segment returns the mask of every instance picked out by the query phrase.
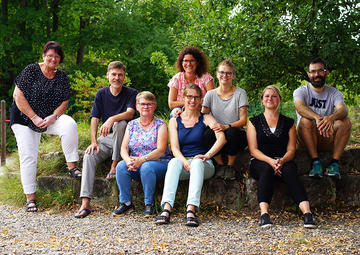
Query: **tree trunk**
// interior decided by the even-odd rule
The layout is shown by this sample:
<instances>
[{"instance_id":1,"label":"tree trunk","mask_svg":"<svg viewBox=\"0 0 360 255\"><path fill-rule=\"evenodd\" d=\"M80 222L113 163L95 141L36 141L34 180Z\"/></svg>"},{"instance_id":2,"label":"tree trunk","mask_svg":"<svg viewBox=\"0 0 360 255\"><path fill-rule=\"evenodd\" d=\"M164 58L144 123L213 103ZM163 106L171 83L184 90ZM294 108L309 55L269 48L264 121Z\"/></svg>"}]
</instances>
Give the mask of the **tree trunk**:
<instances>
[{"instance_id":1,"label":"tree trunk","mask_svg":"<svg viewBox=\"0 0 360 255\"><path fill-rule=\"evenodd\" d=\"M77 53L77 59L76 63L77 65L81 63L83 63L84 57L85 52L86 42L84 42L82 34L83 30L89 25L90 18L89 18L86 20L83 19L85 18L80 17L80 36L79 47Z\"/></svg>"},{"instance_id":2,"label":"tree trunk","mask_svg":"<svg viewBox=\"0 0 360 255\"><path fill-rule=\"evenodd\" d=\"M1 5L1 24L6 25L6 24L8 20L8 0L2 0Z\"/></svg>"},{"instance_id":3,"label":"tree trunk","mask_svg":"<svg viewBox=\"0 0 360 255\"><path fill-rule=\"evenodd\" d=\"M50 23L49 19L50 13L48 12L46 16L47 16L46 25L46 32L47 38L51 38ZM43 0L43 6L45 10L49 9L47 7L47 0Z\"/></svg>"},{"instance_id":4,"label":"tree trunk","mask_svg":"<svg viewBox=\"0 0 360 255\"><path fill-rule=\"evenodd\" d=\"M58 12L59 2L58 0L54 0L53 16L53 32L56 32L58 29L59 23L59 19L57 14Z\"/></svg>"},{"instance_id":5,"label":"tree trunk","mask_svg":"<svg viewBox=\"0 0 360 255\"><path fill-rule=\"evenodd\" d=\"M25 21L21 23L19 27L20 27L20 34L23 36L21 37L25 37L26 21ZM24 10L27 6L27 0L22 0L21 4L21 8L24 8Z\"/></svg>"}]
</instances>

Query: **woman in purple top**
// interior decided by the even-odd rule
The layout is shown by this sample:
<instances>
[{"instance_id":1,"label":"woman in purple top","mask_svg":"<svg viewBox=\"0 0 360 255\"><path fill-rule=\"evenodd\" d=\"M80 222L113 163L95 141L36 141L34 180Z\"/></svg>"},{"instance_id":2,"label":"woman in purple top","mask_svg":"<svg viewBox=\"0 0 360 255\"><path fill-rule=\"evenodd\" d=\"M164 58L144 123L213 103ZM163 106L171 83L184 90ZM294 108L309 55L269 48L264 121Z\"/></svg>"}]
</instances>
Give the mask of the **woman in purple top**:
<instances>
[{"instance_id":1,"label":"woman in purple top","mask_svg":"<svg viewBox=\"0 0 360 255\"><path fill-rule=\"evenodd\" d=\"M167 145L168 139L168 132L166 123L153 115L156 108L156 98L151 92L145 91L138 94L136 98L136 107L140 114L140 117L129 122L125 132L121 148L121 156L123 160L116 166L116 177L118 185L120 191L119 206L112 214L119 215L132 211L134 207L131 201L131 197L130 192L132 179L141 180L143 187L145 198L145 217L152 215L154 210L153 196L155 189L156 181L164 179L167 169L167 164L171 157L169 149Z\"/></svg>"}]
</instances>

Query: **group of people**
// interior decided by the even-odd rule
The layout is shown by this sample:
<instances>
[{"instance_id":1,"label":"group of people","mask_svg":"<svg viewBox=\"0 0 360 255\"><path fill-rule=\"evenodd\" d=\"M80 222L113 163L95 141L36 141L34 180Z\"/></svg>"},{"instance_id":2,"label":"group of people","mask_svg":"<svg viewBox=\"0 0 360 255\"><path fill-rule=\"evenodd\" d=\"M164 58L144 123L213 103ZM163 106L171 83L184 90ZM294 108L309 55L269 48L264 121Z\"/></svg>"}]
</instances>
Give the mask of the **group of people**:
<instances>
[{"instance_id":1,"label":"group of people","mask_svg":"<svg viewBox=\"0 0 360 255\"><path fill-rule=\"evenodd\" d=\"M215 88L213 77L208 73L209 60L197 47L186 47L177 58L176 67L179 72L169 82L169 106L171 110L169 129L164 121L154 116L157 104L155 96L149 91L140 92L123 84L126 74L126 66L117 60L108 65L107 77L110 85L99 90L95 97L91 114L91 144L86 148L82 171L76 166L78 159L78 142L76 122L65 114L70 98L69 80L65 72L56 67L64 60L64 52L57 42L48 42L43 49L43 62L27 66L15 79L14 102L11 108L11 125L17 141L19 153L22 185L27 198L26 212L37 212L35 197L37 156L41 133L60 135L70 177L81 180L81 207L74 217L83 219L92 212L91 203L96 165L111 157L113 161L106 179L116 179L120 192L119 205L112 214L120 215L134 210L130 192L132 179L141 180L144 192L145 218L154 214L154 192L157 181L165 179L161 205L164 209L155 219L155 224L169 224L179 180L189 180L185 226L199 226L196 211L200 204L201 191L204 179L213 177L228 180L236 179L234 163L237 153L248 146L251 154L250 171L252 177L258 181L258 200L261 212L260 226L264 228L272 225L268 211L273 192L273 181L278 180L286 183L291 197L304 214L304 227L313 229L316 225L304 187L298 177L296 164L292 160L297 148L307 149L312 160L310 176L321 179L323 174L341 179L338 162L350 136L351 124L342 93L337 89L324 85L328 72L326 62L319 58L312 60L308 66L309 84L294 90L294 99L298 117L297 129L292 119L280 114L278 110L282 99L279 88L274 85L266 86L260 98L265 111L247 121L249 104L245 90L232 85L236 69L229 58L220 63L217 69L219 87ZM334 150L330 166L324 168L317 154L318 150ZM140 117L133 119L137 110ZM169 136L171 149L167 147ZM226 161L221 155L227 155Z\"/></svg>"}]
</instances>

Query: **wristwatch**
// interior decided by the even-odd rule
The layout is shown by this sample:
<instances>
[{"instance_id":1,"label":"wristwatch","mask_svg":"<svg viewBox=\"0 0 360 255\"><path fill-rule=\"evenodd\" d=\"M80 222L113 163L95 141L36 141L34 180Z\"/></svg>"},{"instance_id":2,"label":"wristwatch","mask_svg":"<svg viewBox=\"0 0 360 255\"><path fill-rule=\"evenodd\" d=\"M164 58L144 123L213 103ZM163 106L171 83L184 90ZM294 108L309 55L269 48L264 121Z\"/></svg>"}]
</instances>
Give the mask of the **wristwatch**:
<instances>
[{"instance_id":1,"label":"wristwatch","mask_svg":"<svg viewBox=\"0 0 360 255\"><path fill-rule=\"evenodd\" d=\"M144 157L147 163L148 160L148 157L145 155Z\"/></svg>"},{"instance_id":2,"label":"wristwatch","mask_svg":"<svg viewBox=\"0 0 360 255\"><path fill-rule=\"evenodd\" d=\"M228 124L229 128L233 127L231 125L231 124Z\"/></svg>"}]
</instances>

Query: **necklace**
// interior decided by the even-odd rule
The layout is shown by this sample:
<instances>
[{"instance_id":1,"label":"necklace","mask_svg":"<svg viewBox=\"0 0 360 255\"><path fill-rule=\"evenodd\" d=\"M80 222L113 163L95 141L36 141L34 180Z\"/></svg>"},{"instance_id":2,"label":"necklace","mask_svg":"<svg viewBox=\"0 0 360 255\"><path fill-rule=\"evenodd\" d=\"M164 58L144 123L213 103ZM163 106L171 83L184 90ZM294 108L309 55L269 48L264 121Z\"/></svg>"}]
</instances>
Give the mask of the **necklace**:
<instances>
[{"instance_id":1,"label":"necklace","mask_svg":"<svg viewBox=\"0 0 360 255\"><path fill-rule=\"evenodd\" d=\"M149 123L147 124L143 124L141 121L141 116L140 119L140 124L144 127L149 126L152 121L153 121L155 117L153 115L153 117Z\"/></svg>"}]
</instances>

